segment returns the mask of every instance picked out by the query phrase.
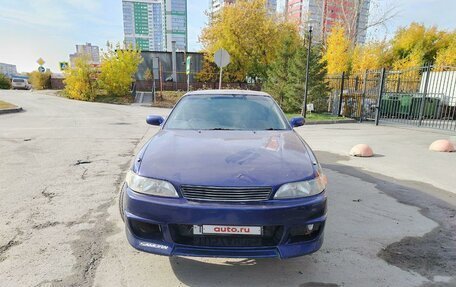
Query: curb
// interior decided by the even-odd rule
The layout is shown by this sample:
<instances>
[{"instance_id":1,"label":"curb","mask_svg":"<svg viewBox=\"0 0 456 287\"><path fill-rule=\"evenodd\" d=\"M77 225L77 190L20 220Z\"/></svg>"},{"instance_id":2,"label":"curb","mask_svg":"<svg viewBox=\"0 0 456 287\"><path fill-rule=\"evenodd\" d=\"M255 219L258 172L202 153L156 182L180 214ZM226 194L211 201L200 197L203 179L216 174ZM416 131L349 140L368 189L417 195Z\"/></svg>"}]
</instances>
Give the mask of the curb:
<instances>
[{"instance_id":1,"label":"curb","mask_svg":"<svg viewBox=\"0 0 456 287\"><path fill-rule=\"evenodd\" d=\"M15 107L17 108L1 109L0 110L0 114L4 114L15 113L23 111L22 107Z\"/></svg>"},{"instance_id":2,"label":"curb","mask_svg":"<svg viewBox=\"0 0 456 287\"><path fill-rule=\"evenodd\" d=\"M348 119L346 120L333 120L321 121L317 121L305 122L305 125L312 125L329 124L334 124L351 123L357 123L357 121L353 119Z\"/></svg>"}]
</instances>

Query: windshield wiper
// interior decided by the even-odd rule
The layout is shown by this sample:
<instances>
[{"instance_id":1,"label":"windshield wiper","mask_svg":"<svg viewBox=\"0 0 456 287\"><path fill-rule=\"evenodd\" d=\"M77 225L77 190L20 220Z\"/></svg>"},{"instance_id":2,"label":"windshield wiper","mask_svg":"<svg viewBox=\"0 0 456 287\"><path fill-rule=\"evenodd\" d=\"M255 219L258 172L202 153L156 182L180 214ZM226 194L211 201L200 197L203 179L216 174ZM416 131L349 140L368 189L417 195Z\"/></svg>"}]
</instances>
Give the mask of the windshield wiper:
<instances>
[{"instance_id":1,"label":"windshield wiper","mask_svg":"<svg viewBox=\"0 0 456 287\"><path fill-rule=\"evenodd\" d=\"M232 130L234 129L226 128L220 128L219 127L210 129L211 130Z\"/></svg>"},{"instance_id":2,"label":"windshield wiper","mask_svg":"<svg viewBox=\"0 0 456 287\"><path fill-rule=\"evenodd\" d=\"M270 128L266 128L266 129L263 130L282 130L284 129Z\"/></svg>"}]
</instances>

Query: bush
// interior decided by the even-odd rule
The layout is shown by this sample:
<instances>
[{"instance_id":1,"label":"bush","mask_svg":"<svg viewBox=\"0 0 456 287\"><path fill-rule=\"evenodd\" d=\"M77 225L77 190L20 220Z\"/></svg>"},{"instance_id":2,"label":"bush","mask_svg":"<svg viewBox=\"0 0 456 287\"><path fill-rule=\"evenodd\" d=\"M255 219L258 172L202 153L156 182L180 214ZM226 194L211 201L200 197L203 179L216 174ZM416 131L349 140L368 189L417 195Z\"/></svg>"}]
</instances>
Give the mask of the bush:
<instances>
[{"instance_id":1,"label":"bush","mask_svg":"<svg viewBox=\"0 0 456 287\"><path fill-rule=\"evenodd\" d=\"M49 72L41 73L37 71L32 71L34 72L29 73L29 79L30 83L34 89L38 90L49 89L51 88L51 73Z\"/></svg>"},{"instance_id":2,"label":"bush","mask_svg":"<svg viewBox=\"0 0 456 287\"><path fill-rule=\"evenodd\" d=\"M115 51L112 45L108 43L108 51L104 53L100 69L91 65L87 56L79 56L75 61L74 66L65 70L65 88L63 94L69 98L87 101L92 101L116 103L129 103L131 99L130 91L134 76L142 59L140 51L129 49L121 49L120 45L117 45Z\"/></svg>"},{"instance_id":3,"label":"bush","mask_svg":"<svg viewBox=\"0 0 456 287\"><path fill-rule=\"evenodd\" d=\"M101 65L100 74L98 80L100 88L105 90L108 96L124 97L129 94L133 78L138 69L138 65L142 62L141 52L137 50L127 49L121 49L120 44L114 50L112 46L108 44L108 51L103 55L103 59Z\"/></svg>"},{"instance_id":4,"label":"bush","mask_svg":"<svg viewBox=\"0 0 456 287\"><path fill-rule=\"evenodd\" d=\"M11 80L4 75L0 73L0 89L11 89Z\"/></svg>"},{"instance_id":5,"label":"bush","mask_svg":"<svg viewBox=\"0 0 456 287\"><path fill-rule=\"evenodd\" d=\"M93 101L97 95L96 82L96 76L97 72L95 68L90 65L88 59L85 57L80 57L75 59L75 63L74 67L69 68L65 70L66 77L64 81L65 85L64 94L68 97L73 99L89 101Z\"/></svg>"}]
</instances>

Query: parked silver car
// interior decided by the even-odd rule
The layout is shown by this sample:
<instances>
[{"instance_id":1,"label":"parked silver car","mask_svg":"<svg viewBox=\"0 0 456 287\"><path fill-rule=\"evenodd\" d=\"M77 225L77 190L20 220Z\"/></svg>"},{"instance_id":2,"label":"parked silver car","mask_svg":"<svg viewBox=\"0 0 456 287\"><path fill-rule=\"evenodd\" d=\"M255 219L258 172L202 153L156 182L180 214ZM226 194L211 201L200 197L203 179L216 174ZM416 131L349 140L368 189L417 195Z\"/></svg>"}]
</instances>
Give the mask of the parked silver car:
<instances>
[{"instance_id":1,"label":"parked silver car","mask_svg":"<svg viewBox=\"0 0 456 287\"><path fill-rule=\"evenodd\" d=\"M30 90L32 87L28 82L26 79L17 78L13 78L12 81L12 88L15 89L21 89Z\"/></svg>"}]
</instances>

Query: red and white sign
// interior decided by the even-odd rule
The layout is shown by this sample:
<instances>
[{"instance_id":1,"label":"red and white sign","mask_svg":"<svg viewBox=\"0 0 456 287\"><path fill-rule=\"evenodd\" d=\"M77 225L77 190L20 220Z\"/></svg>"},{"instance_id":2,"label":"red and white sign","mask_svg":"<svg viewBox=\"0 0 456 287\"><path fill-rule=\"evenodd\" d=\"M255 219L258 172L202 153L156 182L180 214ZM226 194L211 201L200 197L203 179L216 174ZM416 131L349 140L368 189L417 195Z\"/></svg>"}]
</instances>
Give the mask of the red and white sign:
<instances>
[{"instance_id":1,"label":"red and white sign","mask_svg":"<svg viewBox=\"0 0 456 287\"><path fill-rule=\"evenodd\" d=\"M234 226L212 225L204 225L200 226L198 225L194 225L193 232L196 235L219 235L217 234L226 235L262 235L262 227L256 226Z\"/></svg>"}]
</instances>

